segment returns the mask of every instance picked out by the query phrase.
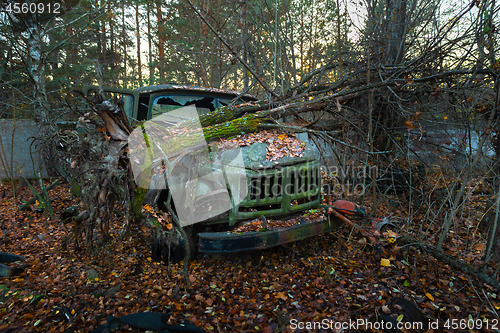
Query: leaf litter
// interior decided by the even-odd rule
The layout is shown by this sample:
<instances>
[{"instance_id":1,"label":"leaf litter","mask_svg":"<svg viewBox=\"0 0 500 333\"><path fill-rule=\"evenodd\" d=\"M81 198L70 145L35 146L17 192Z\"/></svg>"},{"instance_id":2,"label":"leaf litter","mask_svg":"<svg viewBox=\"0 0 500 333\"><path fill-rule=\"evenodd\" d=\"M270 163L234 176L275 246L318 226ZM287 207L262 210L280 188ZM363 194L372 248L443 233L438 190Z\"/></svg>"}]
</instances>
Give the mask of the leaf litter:
<instances>
[{"instance_id":1,"label":"leaf litter","mask_svg":"<svg viewBox=\"0 0 500 333\"><path fill-rule=\"evenodd\" d=\"M112 232L112 241L97 253L77 252L71 245L64 249L60 244L72 227L61 222L58 217L65 208L78 203L78 199L72 196L68 184L62 185L49 192L57 217L49 218L37 210L18 212L16 207L32 197L30 189L19 189L16 203L11 199L10 186L0 184L1 251L25 256L28 267L22 275L12 278L0 278L0 332L90 332L112 315L116 317L143 311L171 313L170 324L178 324L187 319L208 332L291 332L290 321L317 322L328 320L339 322L369 318L376 312L382 312L394 297L404 297L415 302L429 320L438 320L442 324L453 319L493 320L500 307L496 289L475 280L426 254L409 248L403 249L391 241L400 231L379 233L377 246L370 246L364 238L345 226L333 233L270 249L237 254L199 255L189 265L189 287L184 283L181 265L152 262L147 237L140 228L132 231L133 236L122 239ZM460 232L446 245L449 252L465 240ZM121 222L117 215L112 220L116 228ZM381 205L382 211L390 212ZM299 329L293 332L307 332Z\"/></svg>"},{"instance_id":2,"label":"leaf litter","mask_svg":"<svg viewBox=\"0 0 500 333\"><path fill-rule=\"evenodd\" d=\"M298 139L294 135L278 130L273 130L269 131L265 130L260 132L243 134L231 139L222 139L218 144L219 148L221 149L229 147L233 148L236 147L249 146L254 143L268 143L266 158L267 161L275 161L286 156L289 157L301 157L305 146L305 143Z\"/></svg>"}]
</instances>

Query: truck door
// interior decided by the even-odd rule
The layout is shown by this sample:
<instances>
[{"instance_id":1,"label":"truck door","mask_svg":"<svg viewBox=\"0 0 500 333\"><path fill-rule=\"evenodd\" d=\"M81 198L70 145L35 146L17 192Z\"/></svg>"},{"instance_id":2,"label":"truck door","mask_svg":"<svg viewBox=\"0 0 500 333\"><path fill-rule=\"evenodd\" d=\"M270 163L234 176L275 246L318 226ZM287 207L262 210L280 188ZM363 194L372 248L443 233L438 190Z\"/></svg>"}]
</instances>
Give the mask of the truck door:
<instances>
[{"instance_id":1,"label":"truck door","mask_svg":"<svg viewBox=\"0 0 500 333\"><path fill-rule=\"evenodd\" d=\"M133 90L117 88L103 87L105 100L109 100L116 105L117 100L122 100L124 103L124 110L130 122L137 121L138 117L139 92ZM99 88L96 86L84 85L83 92L87 97L91 98L95 95Z\"/></svg>"}]
</instances>

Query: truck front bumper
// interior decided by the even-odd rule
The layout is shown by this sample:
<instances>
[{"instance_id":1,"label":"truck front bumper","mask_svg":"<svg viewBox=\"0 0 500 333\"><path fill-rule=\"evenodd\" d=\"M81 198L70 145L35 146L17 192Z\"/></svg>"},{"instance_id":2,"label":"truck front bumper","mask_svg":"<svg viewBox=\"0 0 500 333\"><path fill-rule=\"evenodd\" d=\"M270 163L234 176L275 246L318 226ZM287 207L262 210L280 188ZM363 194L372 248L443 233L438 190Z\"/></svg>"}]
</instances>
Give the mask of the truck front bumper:
<instances>
[{"instance_id":1,"label":"truck front bumper","mask_svg":"<svg viewBox=\"0 0 500 333\"><path fill-rule=\"evenodd\" d=\"M333 215L329 215L320 221L311 223L307 222L302 223L286 228L269 230L258 232L234 233L226 232L203 232L198 234L199 238L199 252L212 253L227 253L269 248L280 245L308 238L314 236L334 231L343 224L343 220Z\"/></svg>"}]
</instances>

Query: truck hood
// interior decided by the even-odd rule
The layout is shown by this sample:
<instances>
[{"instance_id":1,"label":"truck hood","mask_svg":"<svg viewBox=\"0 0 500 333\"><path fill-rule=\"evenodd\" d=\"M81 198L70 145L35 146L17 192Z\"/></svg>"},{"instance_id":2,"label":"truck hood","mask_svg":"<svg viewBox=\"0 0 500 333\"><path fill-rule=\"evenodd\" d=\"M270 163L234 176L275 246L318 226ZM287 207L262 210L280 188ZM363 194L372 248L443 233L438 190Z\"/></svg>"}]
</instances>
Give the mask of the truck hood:
<instances>
[{"instance_id":1,"label":"truck hood","mask_svg":"<svg viewBox=\"0 0 500 333\"><path fill-rule=\"evenodd\" d=\"M246 169L252 169L273 168L279 166L285 166L304 163L304 162L316 160L315 154L310 146L306 144L303 149L301 156L287 156L271 161L266 159L269 145L268 143L260 143L256 142L248 146L244 146L239 148L243 157L244 165ZM226 161L234 159L236 149L230 149L222 152L219 156L221 160Z\"/></svg>"}]
</instances>

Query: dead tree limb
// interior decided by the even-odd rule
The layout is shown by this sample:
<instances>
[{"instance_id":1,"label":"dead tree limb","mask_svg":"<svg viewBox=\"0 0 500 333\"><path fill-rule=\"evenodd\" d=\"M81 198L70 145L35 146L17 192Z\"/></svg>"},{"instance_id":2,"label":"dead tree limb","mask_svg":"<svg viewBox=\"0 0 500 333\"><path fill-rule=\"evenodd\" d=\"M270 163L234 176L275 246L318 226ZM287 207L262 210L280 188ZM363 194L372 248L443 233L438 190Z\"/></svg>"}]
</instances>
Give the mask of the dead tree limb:
<instances>
[{"instance_id":1,"label":"dead tree limb","mask_svg":"<svg viewBox=\"0 0 500 333\"><path fill-rule=\"evenodd\" d=\"M451 257L441 250L431 245L423 243L416 239L409 237L405 237L398 240L398 244L405 246L412 247L416 247L423 250L431 255L437 259L446 263L460 270L468 275L473 276L486 283L492 286L498 290L500 290L500 282L485 273L474 267L458 259Z\"/></svg>"},{"instance_id":2,"label":"dead tree limb","mask_svg":"<svg viewBox=\"0 0 500 333\"><path fill-rule=\"evenodd\" d=\"M24 210L30 205L34 203L35 203L38 198L38 196L35 196L25 203L20 207L19 207L18 211L22 211ZM47 192L59 184L60 180L61 179L58 179L55 181L46 188L46 190Z\"/></svg>"}]
</instances>

